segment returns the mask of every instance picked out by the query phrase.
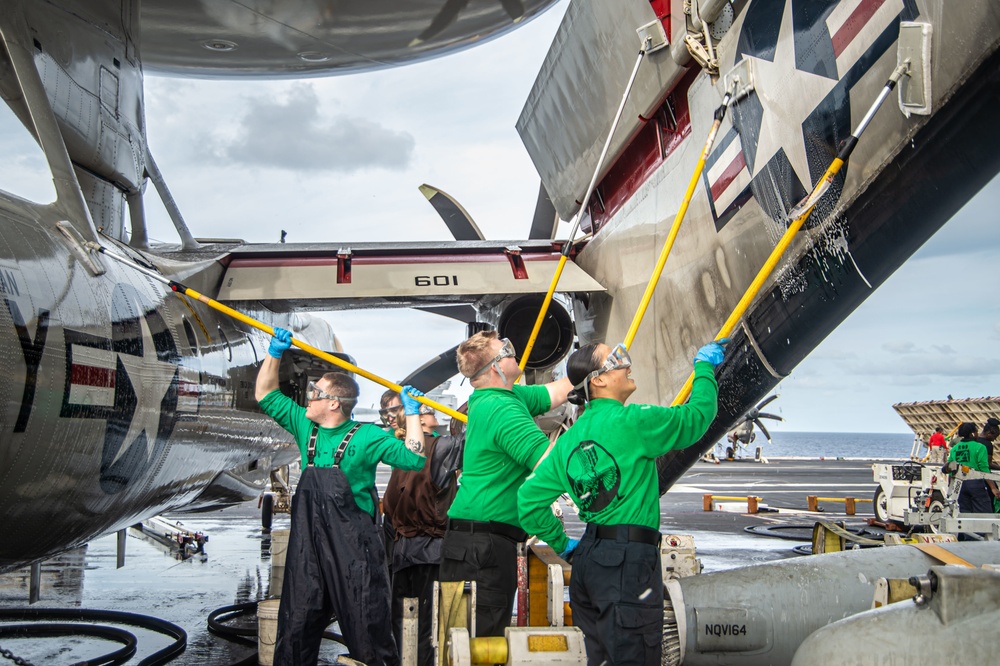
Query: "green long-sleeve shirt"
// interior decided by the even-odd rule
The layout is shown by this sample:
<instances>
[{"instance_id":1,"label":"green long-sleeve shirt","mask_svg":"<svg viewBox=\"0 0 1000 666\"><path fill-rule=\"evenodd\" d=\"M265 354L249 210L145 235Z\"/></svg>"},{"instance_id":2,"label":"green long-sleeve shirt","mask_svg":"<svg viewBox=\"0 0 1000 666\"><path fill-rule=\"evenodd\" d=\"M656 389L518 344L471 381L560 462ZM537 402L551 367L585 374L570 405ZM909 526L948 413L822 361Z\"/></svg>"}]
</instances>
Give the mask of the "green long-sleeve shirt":
<instances>
[{"instance_id":1,"label":"green long-sleeve shirt","mask_svg":"<svg viewBox=\"0 0 1000 666\"><path fill-rule=\"evenodd\" d=\"M532 418L551 409L551 400L547 387L542 385L523 386L515 385L512 390L501 388L478 388L470 395L463 467L459 489L448 514L450 518L477 521L496 521L518 526L517 489L548 447L549 441Z\"/></svg>"},{"instance_id":2,"label":"green long-sleeve shirt","mask_svg":"<svg viewBox=\"0 0 1000 666\"><path fill-rule=\"evenodd\" d=\"M627 406L613 399L593 399L578 421L561 436L550 454L524 483L518 493L519 516L523 529L545 541L558 553L568 546L568 539L560 522L551 511L550 505L561 493L567 493L579 509L582 521L604 525L626 524L644 526L658 531L660 522L658 479L654 459L671 450L687 448L703 436L717 413L717 385L712 364L697 361L691 397L688 403L673 408L642 404Z\"/></svg>"},{"instance_id":3,"label":"green long-sleeve shirt","mask_svg":"<svg viewBox=\"0 0 1000 666\"><path fill-rule=\"evenodd\" d=\"M356 504L370 515L374 515L374 505L370 490L375 486L376 467L380 461L395 468L406 470L421 470L426 459L407 448L403 442L373 425L367 424L361 426L352 438L340 462L340 468L348 479ZM314 423L306 417L306 410L276 389L260 400L261 409L292 435L298 446L302 459L302 467L306 468L308 445ZM351 419L334 428L318 427L314 463L316 467L333 467L336 451L349 430L358 424Z\"/></svg>"}]
</instances>

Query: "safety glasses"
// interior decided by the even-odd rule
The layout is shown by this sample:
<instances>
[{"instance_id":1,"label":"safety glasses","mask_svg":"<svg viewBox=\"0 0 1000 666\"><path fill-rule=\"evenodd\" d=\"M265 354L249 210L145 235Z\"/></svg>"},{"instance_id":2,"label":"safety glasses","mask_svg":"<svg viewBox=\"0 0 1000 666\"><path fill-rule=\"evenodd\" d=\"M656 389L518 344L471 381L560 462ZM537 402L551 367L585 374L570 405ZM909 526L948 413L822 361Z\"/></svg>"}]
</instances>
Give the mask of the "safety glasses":
<instances>
[{"instance_id":1,"label":"safety glasses","mask_svg":"<svg viewBox=\"0 0 1000 666\"><path fill-rule=\"evenodd\" d=\"M600 375L613 370L630 368L632 364L629 354L623 343L618 343L607 356L601 367L588 374L585 379L573 388L579 389L583 389L587 394L589 402L589 382L593 379Z\"/></svg>"},{"instance_id":2,"label":"safety glasses","mask_svg":"<svg viewBox=\"0 0 1000 666\"><path fill-rule=\"evenodd\" d=\"M388 425L389 419L393 418L398 421L403 414L404 408L401 404L395 406L379 409L378 413L383 424ZM435 414L435 410L431 407L427 405L421 404L419 408L419 415L431 415Z\"/></svg>"},{"instance_id":3,"label":"safety glasses","mask_svg":"<svg viewBox=\"0 0 1000 666\"><path fill-rule=\"evenodd\" d=\"M486 371L495 364L499 364L499 362L505 358L512 358L516 356L516 353L513 345L507 337L500 340L503 345L497 355L490 361L472 375L471 374L470 379L475 379Z\"/></svg>"},{"instance_id":4,"label":"safety glasses","mask_svg":"<svg viewBox=\"0 0 1000 666\"><path fill-rule=\"evenodd\" d=\"M314 382L310 381L308 384L307 400L310 402L323 399L336 400L344 400L341 396L326 393L319 388Z\"/></svg>"},{"instance_id":5,"label":"safety glasses","mask_svg":"<svg viewBox=\"0 0 1000 666\"><path fill-rule=\"evenodd\" d=\"M378 412L383 424L388 425L389 418L394 418L398 420L404 409L403 404L380 409L379 408Z\"/></svg>"}]
</instances>

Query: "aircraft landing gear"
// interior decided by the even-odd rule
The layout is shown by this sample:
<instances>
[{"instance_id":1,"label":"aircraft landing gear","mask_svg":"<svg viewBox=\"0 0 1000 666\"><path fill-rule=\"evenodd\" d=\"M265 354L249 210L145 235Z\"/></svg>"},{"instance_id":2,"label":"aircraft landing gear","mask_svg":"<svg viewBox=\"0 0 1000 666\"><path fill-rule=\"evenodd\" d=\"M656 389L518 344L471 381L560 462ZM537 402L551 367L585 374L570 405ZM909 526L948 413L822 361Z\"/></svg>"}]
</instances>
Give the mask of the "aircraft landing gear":
<instances>
[{"instance_id":1,"label":"aircraft landing gear","mask_svg":"<svg viewBox=\"0 0 1000 666\"><path fill-rule=\"evenodd\" d=\"M261 510L261 524L263 532L270 532L274 513L290 513L291 495L291 490L288 484L289 469L287 465L271 471L271 490L262 494L258 505Z\"/></svg>"}]
</instances>

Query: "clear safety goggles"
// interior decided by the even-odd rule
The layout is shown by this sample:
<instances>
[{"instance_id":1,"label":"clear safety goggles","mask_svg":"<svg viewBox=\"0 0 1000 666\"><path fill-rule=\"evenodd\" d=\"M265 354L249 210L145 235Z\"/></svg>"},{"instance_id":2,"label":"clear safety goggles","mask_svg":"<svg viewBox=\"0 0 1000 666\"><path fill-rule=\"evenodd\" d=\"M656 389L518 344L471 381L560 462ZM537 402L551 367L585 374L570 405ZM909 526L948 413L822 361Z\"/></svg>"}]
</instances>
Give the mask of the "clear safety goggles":
<instances>
[{"instance_id":1,"label":"clear safety goggles","mask_svg":"<svg viewBox=\"0 0 1000 666\"><path fill-rule=\"evenodd\" d=\"M311 402L313 401L325 399L341 401L345 399L341 396L327 393L318 387L314 382L310 381L308 385L307 401Z\"/></svg>"},{"instance_id":2,"label":"clear safety goggles","mask_svg":"<svg viewBox=\"0 0 1000 666\"><path fill-rule=\"evenodd\" d=\"M623 343L618 343L608 355L600 368L591 372L578 384L574 388L578 390L584 390L589 403L589 385L590 381L600 375L613 370L630 368L632 364L629 354Z\"/></svg>"},{"instance_id":3,"label":"clear safety goggles","mask_svg":"<svg viewBox=\"0 0 1000 666\"><path fill-rule=\"evenodd\" d=\"M384 408L378 410L379 417L384 425L389 426L389 418L396 419L398 422L404 411L403 404ZM435 414L434 408L421 403L419 407L419 415L431 415Z\"/></svg>"},{"instance_id":4,"label":"clear safety goggles","mask_svg":"<svg viewBox=\"0 0 1000 666\"><path fill-rule=\"evenodd\" d=\"M399 405L383 408L378 410L378 413L384 425L388 425L388 421L390 418L399 419L404 409L403 405Z\"/></svg>"},{"instance_id":5,"label":"clear safety goggles","mask_svg":"<svg viewBox=\"0 0 1000 666\"><path fill-rule=\"evenodd\" d=\"M504 338L499 341L501 341L503 345L497 355L489 362L469 377L470 380L476 378L488 370L491 366L496 365L499 373L500 371L498 363L505 358L512 358L517 356L513 345L508 338Z\"/></svg>"}]
</instances>

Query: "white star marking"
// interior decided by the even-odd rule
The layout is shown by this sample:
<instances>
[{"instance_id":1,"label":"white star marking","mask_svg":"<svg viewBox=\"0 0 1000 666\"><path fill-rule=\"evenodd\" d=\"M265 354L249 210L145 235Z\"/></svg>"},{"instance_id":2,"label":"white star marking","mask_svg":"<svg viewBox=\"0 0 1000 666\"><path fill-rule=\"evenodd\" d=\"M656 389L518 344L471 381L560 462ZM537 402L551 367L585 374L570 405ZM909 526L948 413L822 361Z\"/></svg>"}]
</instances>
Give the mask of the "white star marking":
<instances>
[{"instance_id":1,"label":"white star marking","mask_svg":"<svg viewBox=\"0 0 1000 666\"><path fill-rule=\"evenodd\" d=\"M146 432L147 459L151 456L160 423L162 401L169 388L176 368L173 364L162 362L158 360L154 343L146 318L140 315L139 320L142 338L142 355L117 354L123 364L131 382L136 396L137 404L128 430L112 463L116 462L142 432Z\"/></svg>"},{"instance_id":2,"label":"white star marking","mask_svg":"<svg viewBox=\"0 0 1000 666\"><path fill-rule=\"evenodd\" d=\"M755 90L763 109L763 114L758 143L751 175L755 176L779 150L783 149L805 190L811 190L812 186L801 125L815 107L836 86L837 81L799 70L795 66L794 41L792 23L791 3L786 1L773 62L749 56L752 65Z\"/></svg>"}]
</instances>

